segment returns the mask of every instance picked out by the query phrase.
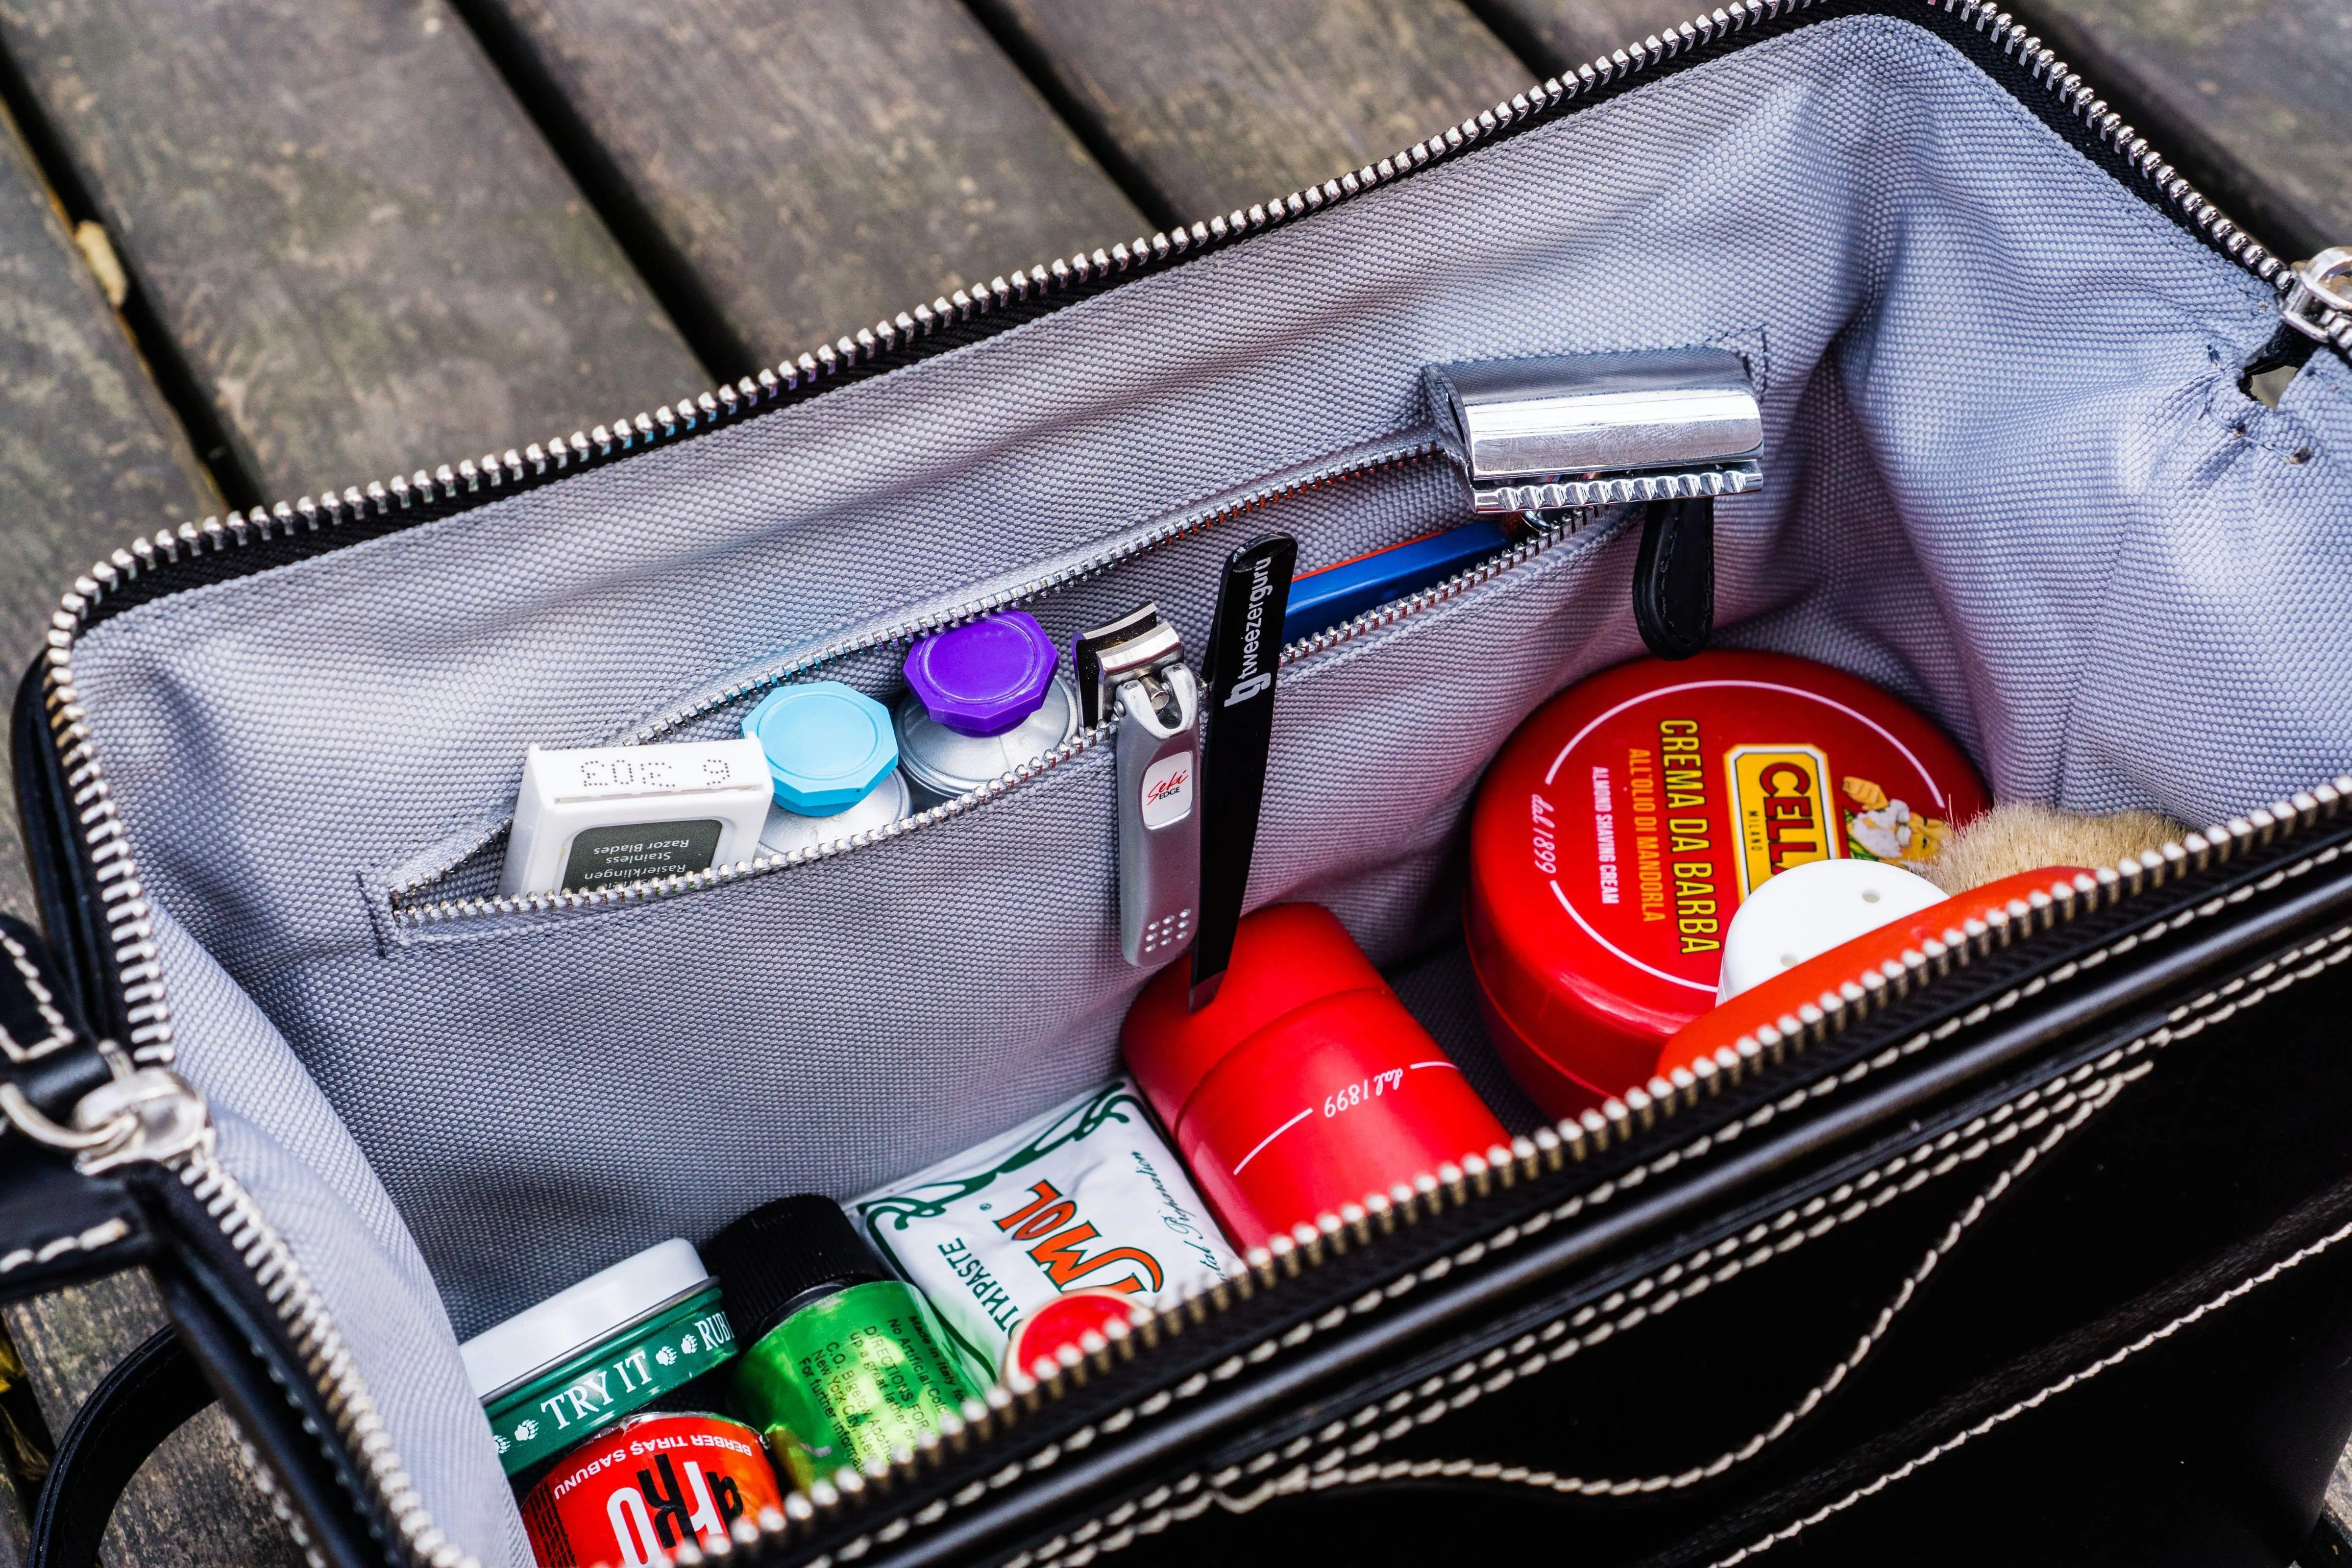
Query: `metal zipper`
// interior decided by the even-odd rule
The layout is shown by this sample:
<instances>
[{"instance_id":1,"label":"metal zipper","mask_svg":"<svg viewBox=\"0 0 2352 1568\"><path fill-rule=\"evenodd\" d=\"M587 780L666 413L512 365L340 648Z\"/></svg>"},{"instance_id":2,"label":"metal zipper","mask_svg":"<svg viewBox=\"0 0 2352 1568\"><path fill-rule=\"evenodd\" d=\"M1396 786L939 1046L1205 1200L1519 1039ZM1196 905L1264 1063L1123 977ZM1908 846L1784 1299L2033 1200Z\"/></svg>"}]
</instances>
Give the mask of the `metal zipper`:
<instances>
[{"instance_id":1,"label":"metal zipper","mask_svg":"<svg viewBox=\"0 0 2352 1568\"><path fill-rule=\"evenodd\" d=\"M166 593L173 569L275 541L334 545L332 537L439 520L570 474L671 443L1004 331L1116 284L1206 254L1496 142L1607 90L1620 89L1753 30L1837 6L1838 0L1738 0L1538 84L1396 154L1309 188L1189 226L1061 258L938 298L728 384L584 430L371 483L164 529L110 553L67 593L52 625L69 637L130 591L162 575ZM1956 18L2026 72L2098 144L2138 177L2159 206L2211 247L2284 297L2298 286L2295 269L2255 241L2201 195L2052 50L2009 14L1979 0L1917 0L1917 7ZM2352 359L2352 320L2327 293L2304 312L2302 329ZM1915 9L1900 0L1885 0L1871 8L1899 16Z\"/></svg>"},{"instance_id":2,"label":"metal zipper","mask_svg":"<svg viewBox=\"0 0 2352 1568\"><path fill-rule=\"evenodd\" d=\"M1280 199L957 291L733 384L593 430L293 502L180 525L116 551L76 581L53 616L44 658L44 702L72 817L82 837L138 1062L162 1066L173 1060L172 1026L143 890L72 679L73 642L96 619L152 595L214 580L202 567L274 540L298 555L460 512L565 475L667 444L1000 331L1129 278L1181 262L1403 177L1766 25L1831 7L1836 0L1738 0L1543 83L1393 156ZM2282 296L2296 285L2293 270L2224 216L2011 14L1977 0L1919 0L1923 8L1956 18L2019 67L2147 186L2162 210ZM1824 1024L1808 1021L1798 1032L1693 1074L1689 1084L1656 1082L1512 1149L1499 1179L1562 1168L1665 1118L1744 1073L1754 1058L1776 1062L1820 1037ZM1366 1205L1362 1217L1328 1215L1310 1239L1253 1252L1243 1294L1323 1255L1484 1192L1496 1174L1483 1158L1423 1177L1403 1200ZM331 1338L332 1318L257 1207L225 1169L207 1158L201 1163L237 1235L249 1230L248 1265L287 1322ZM2226 860L2247 839L2305 826L2331 812L2351 778L2218 830L2100 876L2100 897L2167 881L2184 862ZM408 1557L441 1568L477 1563L443 1539L408 1485L388 1441L341 1421L338 1435L370 1481ZM337 1340L337 1353L310 1358L319 1394L336 1410L373 1410L364 1384ZM829 1484L797 1497L781 1538L844 1507L845 1490ZM1021 1406L1001 1387L989 1405L940 1440L960 1448ZM2352 316L2315 308L2308 317L2330 346L2352 359ZM1129 1356L1200 1302L1170 1310L1097 1356ZM1864 974L1844 991L1861 1007L1895 982ZM1028 1391L1020 1403L1055 1394L1082 1366ZM1987 937L1935 961L1964 964ZM2051 906L2070 919L2080 898Z\"/></svg>"},{"instance_id":3,"label":"metal zipper","mask_svg":"<svg viewBox=\"0 0 2352 1568\"><path fill-rule=\"evenodd\" d=\"M1415 467L1441 455L1437 442L1422 439L1385 447L1256 488L1213 506L1192 510L1126 536L1076 563L957 606L830 642L702 698L664 711L619 739L624 745L655 741L696 720L856 653L896 645L1007 609L1028 605L1061 587L1088 579L1176 541L1282 501L1349 480ZM390 890L393 922L402 928L496 916L640 903L785 870L880 842L961 816L1085 754L1108 740L1116 725L1107 722L1083 730L1062 746L970 793L891 824L782 855L595 890L435 900L417 897L494 841L505 824L481 837L453 859ZM1462 591L1529 558L1572 531L1564 526L1548 529L1446 582L1358 616L1284 650L1284 661L1342 643Z\"/></svg>"},{"instance_id":4,"label":"metal zipper","mask_svg":"<svg viewBox=\"0 0 2352 1568\"><path fill-rule=\"evenodd\" d=\"M1957 943L1930 940L1823 993L1818 1000L1693 1064L1503 1147L1475 1152L1309 1222L1245 1255L1245 1274L1204 1289L1196 1288L1129 1330L1113 1329L1087 1352L1065 1350L1058 1363L1033 1377L1014 1374L947 1426L927 1448L861 1472L847 1471L791 1500L784 1525L758 1538L780 1551L841 1521L852 1509L916 1482L950 1458L1004 1435L1082 1384L1168 1340L1202 1331L1223 1312L1291 1277L1386 1236L1475 1204L1492 1192L1559 1172L1662 1130L1676 1117L1763 1070L1789 1064L1860 1026L1895 1002L2030 937L2048 933L2097 910L2116 906L2336 819L2352 790L2351 774L2230 822L2012 902L1981 921L1969 921ZM2177 927L2342 858L2347 849L2335 845L2173 918ZM1941 1038L2099 961L2085 957L2062 964L1927 1032ZM845 1563L949 1511L937 1499L911 1516L877 1517L871 1531L834 1549L828 1560ZM1056 1445L1076 1449L1168 1404L1171 1390L1161 1386ZM2099 955L2119 954L2166 929L2161 923L2145 932L2126 932ZM1285 651L1285 662L1318 651L1308 639ZM1039 1468L1012 1456L998 1475ZM976 1500L988 1488L975 1484L957 1496ZM1177 1394L1207 1381L1196 1373Z\"/></svg>"}]
</instances>

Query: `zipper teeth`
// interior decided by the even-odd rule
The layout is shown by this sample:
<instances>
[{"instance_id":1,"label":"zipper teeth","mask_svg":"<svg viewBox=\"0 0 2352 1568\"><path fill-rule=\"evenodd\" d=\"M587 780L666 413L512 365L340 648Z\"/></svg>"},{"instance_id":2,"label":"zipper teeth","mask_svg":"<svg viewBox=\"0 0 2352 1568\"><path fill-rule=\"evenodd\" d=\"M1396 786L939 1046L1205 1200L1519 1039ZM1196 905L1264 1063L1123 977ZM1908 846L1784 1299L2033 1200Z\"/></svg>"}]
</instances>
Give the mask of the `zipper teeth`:
<instances>
[{"instance_id":1,"label":"zipper teeth","mask_svg":"<svg viewBox=\"0 0 2352 1568\"><path fill-rule=\"evenodd\" d=\"M594 890L456 900L394 907L394 923L413 927L485 917L646 903L792 868L898 837L935 823L958 817L1096 749L1116 732L1114 725L1103 724L1081 731L1057 748L979 788L905 819L781 855L768 855L707 870Z\"/></svg>"},{"instance_id":2,"label":"zipper teeth","mask_svg":"<svg viewBox=\"0 0 2352 1568\"><path fill-rule=\"evenodd\" d=\"M435 1525L387 1434L383 1420L336 1327L306 1272L247 1190L206 1148L181 1157L174 1171L181 1182L207 1211L265 1293L306 1373L313 1380L345 1451L374 1492L377 1502L416 1561L438 1568L479 1568L478 1559L464 1552Z\"/></svg>"},{"instance_id":3,"label":"zipper teeth","mask_svg":"<svg viewBox=\"0 0 2352 1568\"><path fill-rule=\"evenodd\" d=\"M1425 437L1394 444L1253 488L1239 497L1188 511L1120 539L1072 564L946 610L913 617L885 629L839 639L770 670L656 717L626 738L631 742L649 742L705 714L850 654L910 641L1003 611L1095 576L1160 548L1273 504L1349 480L1427 462L1441 454L1439 442Z\"/></svg>"},{"instance_id":4,"label":"zipper teeth","mask_svg":"<svg viewBox=\"0 0 2352 1568\"><path fill-rule=\"evenodd\" d=\"M1118 247L1087 252L938 300L710 393L572 437L359 487L159 531L98 563L60 598L44 649L45 705L68 804L90 861L135 1060L166 1066L173 1059L173 1027L143 890L72 679L74 639L110 592L143 575L257 542L474 497L478 505L524 485L681 438L919 349L935 335L1027 301L1054 300L1121 274L1144 272L1232 242L1380 186L1685 54L1814 6L1816 0L1734 1L1550 79L1391 157L1280 199ZM2193 188L2059 58L2006 13L1978 0L1919 0L1968 24L2021 65L2221 253L2284 294L2293 272ZM1702 1069L1662 1096L1639 1089L1576 1122L1515 1143L1502 1170L1464 1168L1460 1185L1424 1175L1408 1205L1366 1208L1364 1238L1449 1195L1465 1202L1467 1191L1586 1157L1634 1124L1647 1126L1745 1071L1746 1055L1736 1068ZM2135 891L2168 879L2199 840L2198 864L2228 858L2244 838L2319 819L2352 784L2350 777L2246 818L2222 828L2102 873ZM320 1373L319 1390L336 1410L373 1410L322 1302L226 1170L209 1166L272 1244L287 1317L333 1339L337 1352ZM442 1537L421 1506L378 1422L361 1458L412 1559L441 1568L473 1563ZM1313 1243L1269 1252L1244 1279L1265 1282L1358 1234L1346 1216L1324 1216ZM1198 1296L1162 1312L1105 1354L1123 1355L1206 1314ZM959 1423L953 1448L987 1434L1015 1396L998 1388L977 1423ZM2322 313L2330 343L2352 359L2352 316ZM813 1505L788 1509L787 1533L817 1516ZM1854 982L1864 1001L1891 983L1864 975ZM1793 1046L1786 1037L1758 1051L1777 1060ZM937 1441L907 1465L919 1468L941 1450ZM1801 1050L1821 1026L1810 1025L1792 1047ZM1082 1367L1052 1380L1055 1392ZM2079 898L2057 905L2069 919Z\"/></svg>"},{"instance_id":5,"label":"zipper teeth","mask_svg":"<svg viewBox=\"0 0 2352 1568\"><path fill-rule=\"evenodd\" d=\"M1966 927L1957 944L1931 940L1826 992L1817 1000L1685 1068L1610 1099L1599 1108L1453 1162L1318 1218L1247 1252L1243 1275L1207 1288L1190 1287L1179 1300L1105 1331L1101 1344L1008 1377L917 1452L861 1473L850 1469L792 1500L783 1526L761 1531L765 1542L780 1548L835 1522L859 1503L919 1479L945 1458L1004 1432L1086 1382L1295 1275L1390 1233L1467 1205L1493 1191L1561 1171L1653 1130L1759 1070L1790 1061L1870 1017L1925 984L2018 941L2239 858L2335 816L2352 789L2350 774L2233 820L2021 899ZM1063 1448L1078 1448L1169 1402L1164 1387L1062 1443ZM846 1561L907 1528L900 1519L886 1521L833 1554ZM1254 1351L1178 1384L1177 1398L1238 1371ZM1285 664L1316 650L1307 639L1284 651ZM946 1511L935 1501L917 1518L926 1523ZM2263 891L2293 874L2284 868L2257 886Z\"/></svg>"},{"instance_id":6,"label":"zipper teeth","mask_svg":"<svg viewBox=\"0 0 2352 1568\"><path fill-rule=\"evenodd\" d=\"M1021 605L1069 584L1090 578L1158 548L1280 501L1332 485L1432 460L1441 450L1435 440L1423 439L1389 447L1253 489L1239 497L1182 514L1118 541L1077 563L956 606L836 641L650 720L621 741L625 744L645 743L721 708L850 655L905 642ZM640 902L727 883L818 860L961 815L1090 751L1108 737L1114 726L1105 724L1082 732L1055 750L980 788L898 822L781 856L763 856L732 865L591 891L407 902L496 838L506 824L485 835L448 865L398 886L389 892L395 924L413 925L488 916ZM1330 638L1357 624L1350 622L1321 636Z\"/></svg>"},{"instance_id":7,"label":"zipper teeth","mask_svg":"<svg viewBox=\"0 0 2352 1568\"><path fill-rule=\"evenodd\" d=\"M195 557L269 540L438 506L467 510L530 485L665 444L836 384L849 373L886 369L950 331L1027 304L1048 306L1083 289L1167 267L1349 199L1549 116L1576 100L1761 25L1811 10L1828 0L1737 1L1544 81L1391 156L1304 190L1191 225L1057 259L945 295L729 384L605 425L389 479L189 522L137 539L96 564L66 595L56 624L70 634L117 586ZM1958 17L2024 68L2214 247L2281 293L2293 286L2293 270L2204 197L2059 57L2008 13L1978 0L1918 0L1923 6ZM2323 311L2317 321L2332 346L2352 357L2352 315Z\"/></svg>"}]
</instances>

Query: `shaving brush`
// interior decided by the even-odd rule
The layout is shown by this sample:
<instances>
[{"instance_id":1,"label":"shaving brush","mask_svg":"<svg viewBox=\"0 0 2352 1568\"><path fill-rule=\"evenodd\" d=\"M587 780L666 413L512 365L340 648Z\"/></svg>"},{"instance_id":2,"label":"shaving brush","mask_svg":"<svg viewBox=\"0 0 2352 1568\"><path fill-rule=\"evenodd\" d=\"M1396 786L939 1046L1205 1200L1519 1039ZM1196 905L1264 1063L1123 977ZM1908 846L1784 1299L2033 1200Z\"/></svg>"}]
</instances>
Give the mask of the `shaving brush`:
<instances>
[{"instance_id":1,"label":"shaving brush","mask_svg":"<svg viewBox=\"0 0 2352 1568\"><path fill-rule=\"evenodd\" d=\"M1914 868L1947 893L1955 895L2014 874L2055 866L2105 867L2182 837L2190 830L2184 825L2155 812L2130 810L2097 815L2076 814L2030 802L2000 803L1957 827L1936 858Z\"/></svg>"}]
</instances>

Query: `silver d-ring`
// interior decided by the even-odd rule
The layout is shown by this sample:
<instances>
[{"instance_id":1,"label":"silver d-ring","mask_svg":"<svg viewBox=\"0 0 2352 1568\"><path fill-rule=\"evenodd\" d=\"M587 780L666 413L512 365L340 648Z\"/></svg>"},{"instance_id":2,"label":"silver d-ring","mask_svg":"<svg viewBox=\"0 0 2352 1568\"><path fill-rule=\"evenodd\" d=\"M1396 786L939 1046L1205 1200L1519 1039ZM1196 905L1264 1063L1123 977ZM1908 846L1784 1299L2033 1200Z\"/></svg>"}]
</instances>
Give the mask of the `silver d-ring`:
<instances>
[{"instance_id":1,"label":"silver d-ring","mask_svg":"<svg viewBox=\"0 0 2352 1568\"><path fill-rule=\"evenodd\" d=\"M18 1131L45 1146L79 1152L104 1148L127 1139L136 1128L136 1118L127 1110L88 1131L70 1129L55 1122L32 1103L16 1083L0 1083L0 1111Z\"/></svg>"}]
</instances>

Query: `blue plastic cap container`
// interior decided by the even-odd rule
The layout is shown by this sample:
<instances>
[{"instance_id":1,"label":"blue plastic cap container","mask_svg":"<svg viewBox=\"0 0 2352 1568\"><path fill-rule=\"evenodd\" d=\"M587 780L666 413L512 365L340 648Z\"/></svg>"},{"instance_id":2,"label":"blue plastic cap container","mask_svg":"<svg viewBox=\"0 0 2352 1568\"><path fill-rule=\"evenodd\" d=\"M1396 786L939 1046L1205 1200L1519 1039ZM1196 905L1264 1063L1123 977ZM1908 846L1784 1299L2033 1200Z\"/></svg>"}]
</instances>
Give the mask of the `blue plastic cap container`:
<instances>
[{"instance_id":1,"label":"blue plastic cap container","mask_svg":"<svg viewBox=\"0 0 2352 1568\"><path fill-rule=\"evenodd\" d=\"M761 743L769 765L776 804L790 812L807 816L830 816L853 807L890 774L898 763L898 748L889 711L881 704L839 681L821 681L783 686L770 693L743 718L742 732Z\"/></svg>"}]
</instances>

